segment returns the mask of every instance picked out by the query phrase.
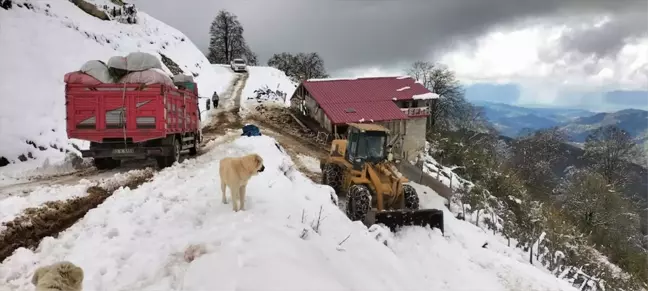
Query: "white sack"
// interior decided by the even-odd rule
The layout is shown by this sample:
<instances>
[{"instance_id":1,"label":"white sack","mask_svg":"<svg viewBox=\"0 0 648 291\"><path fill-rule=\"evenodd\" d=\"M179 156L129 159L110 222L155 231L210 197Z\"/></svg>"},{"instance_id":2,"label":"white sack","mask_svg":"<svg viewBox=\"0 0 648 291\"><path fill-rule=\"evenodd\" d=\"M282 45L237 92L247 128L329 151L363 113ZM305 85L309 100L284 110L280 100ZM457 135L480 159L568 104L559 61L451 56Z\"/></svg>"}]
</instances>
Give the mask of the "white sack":
<instances>
[{"instance_id":1,"label":"white sack","mask_svg":"<svg viewBox=\"0 0 648 291\"><path fill-rule=\"evenodd\" d=\"M112 56L108 61L107 66L110 68L120 69L123 70L127 70L127 65L126 58L122 56Z\"/></svg>"},{"instance_id":2,"label":"white sack","mask_svg":"<svg viewBox=\"0 0 648 291\"><path fill-rule=\"evenodd\" d=\"M173 76L173 80L175 83L194 82L193 76L192 75L178 74Z\"/></svg>"},{"instance_id":3,"label":"white sack","mask_svg":"<svg viewBox=\"0 0 648 291\"><path fill-rule=\"evenodd\" d=\"M113 79L108 70L108 66L101 61L97 60L90 60L83 65L80 70L81 72L91 76L103 83L113 83Z\"/></svg>"},{"instance_id":4,"label":"white sack","mask_svg":"<svg viewBox=\"0 0 648 291\"><path fill-rule=\"evenodd\" d=\"M147 85L154 84L164 84L173 87L175 87L173 82L167 73L160 69L155 68L142 71L138 71L129 73L122 78L119 83L142 83Z\"/></svg>"},{"instance_id":5,"label":"white sack","mask_svg":"<svg viewBox=\"0 0 648 291\"><path fill-rule=\"evenodd\" d=\"M155 56L151 54L143 52L131 52L126 57L126 66L127 64L126 70L130 72L135 71L144 71L150 69L156 68L162 70L162 64L160 60Z\"/></svg>"}]
</instances>

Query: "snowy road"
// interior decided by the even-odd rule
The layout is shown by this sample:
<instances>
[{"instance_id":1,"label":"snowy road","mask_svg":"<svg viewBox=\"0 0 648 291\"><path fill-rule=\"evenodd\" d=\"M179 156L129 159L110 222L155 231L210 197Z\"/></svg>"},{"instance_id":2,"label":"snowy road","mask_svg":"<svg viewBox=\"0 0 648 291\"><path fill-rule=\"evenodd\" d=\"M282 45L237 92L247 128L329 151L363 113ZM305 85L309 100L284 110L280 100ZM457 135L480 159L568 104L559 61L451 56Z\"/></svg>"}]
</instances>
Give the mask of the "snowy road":
<instances>
[{"instance_id":1,"label":"snowy road","mask_svg":"<svg viewBox=\"0 0 648 291\"><path fill-rule=\"evenodd\" d=\"M35 266L61 260L70 260L81 266L86 273L83 291L170 290L474 290L573 290L546 272L524 263L524 257L500 245L480 229L449 215L446 224L447 234L445 238L437 231L420 228L410 228L394 236L379 229L370 233L360 222L352 222L330 202L330 187L315 184L298 171L289 157L274 146L275 140L266 136L256 137L236 137L233 141L214 146L206 154L158 172L151 181L143 184L136 190L123 189L118 191L57 238L44 238L36 252L21 248L0 265L0 281L8 290L23 291L31 290L30 277ZM263 157L266 170L249 181L246 211L233 213L230 205L221 205L218 174L219 158L239 155L256 152ZM443 200L428 188L417 185L423 204L435 207ZM480 248L485 239L492 243L489 249ZM193 250L196 258L191 260L186 252ZM374 239L379 232L383 238Z\"/></svg>"}]
</instances>

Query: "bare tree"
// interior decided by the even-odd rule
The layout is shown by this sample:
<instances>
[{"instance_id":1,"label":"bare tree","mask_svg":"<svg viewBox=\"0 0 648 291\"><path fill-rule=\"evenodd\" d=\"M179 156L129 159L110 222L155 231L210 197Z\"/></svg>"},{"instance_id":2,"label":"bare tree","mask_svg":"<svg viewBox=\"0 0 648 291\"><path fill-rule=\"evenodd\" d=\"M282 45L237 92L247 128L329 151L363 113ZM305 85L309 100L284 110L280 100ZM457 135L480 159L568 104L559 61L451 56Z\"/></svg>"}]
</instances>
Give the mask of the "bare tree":
<instances>
[{"instance_id":1,"label":"bare tree","mask_svg":"<svg viewBox=\"0 0 648 291\"><path fill-rule=\"evenodd\" d=\"M243 36L244 30L236 15L224 10L220 10L210 26L210 39L209 52L207 58L211 63L224 64L229 64L233 58L245 58L248 64L253 65L257 65L257 56L251 50L247 44Z\"/></svg>"},{"instance_id":2,"label":"bare tree","mask_svg":"<svg viewBox=\"0 0 648 291\"><path fill-rule=\"evenodd\" d=\"M587 169L576 169L569 172L564 180L559 186L560 191L565 193L567 197L563 206L567 213L572 216L584 233L593 235L597 242L609 244L611 239L619 236L625 238L625 242L631 242L635 245L641 245L640 225L639 216L631 211L631 207L628 202L621 197L606 180L602 175Z\"/></svg>"},{"instance_id":3,"label":"bare tree","mask_svg":"<svg viewBox=\"0 0 648 291\"><path fill-rule=\"evenodd\" d=\"M436 65L429 62L417 61L405 72L434 93L440 95L440 100L430 103L430 115L428 118L427 127L429 131L450 130L455 130L459 128L468 128L483 131L486 123L482 115L478 110L465 100L464 96L464 92L454 73L449 69L442 65Z\"/></svg>"},{"instance_id":4,"label":"bare tree","mask_svg":"<svg viewBox=\"0 0 648 291\"><path fill-rule=\"evenodd\" d=\"M525 180L527 187L534 189L536 193L549 193L553 189L557 182L558 177L553 172L553 168L556 164L564 159L564 144L567 139L566 134L558 128L552 128L538 131L529 135L518 138L514 143L513 150L514 154L513 159L513 165L521 176Z\"/></svg>"},{"instance_id":5,"label":"bare tree","mask_svg":"<svg viewBox=\"0 0 648 291\"><path fill-rule=\"evenodd\" d=\"M585 157L593 162L595 170L603 176L608 184L612 184L616 186L623 187L628 180L630 173L630 162L641 160L642 152L639 146L633 139L631 135L623 130L615 126L606 126L598 129L587 138L584 148L585 152Z\"/></svg>"},{"instance_id":6,"label":"bare tree","mask_svg":"<svg viewBox=\"0 0 648 291\"><path fill-rule=\"evenodd\" d=\"M294 55L289 53L283 52L285 53L275 54L268 60L268 66L274 67L286 73L286 75L296 82L301 82L301 81L313 78L324 78L328 77L325 69L323 60L318 53L313 52L311 53L299 53Z\"/></svg>"}]
</instances>

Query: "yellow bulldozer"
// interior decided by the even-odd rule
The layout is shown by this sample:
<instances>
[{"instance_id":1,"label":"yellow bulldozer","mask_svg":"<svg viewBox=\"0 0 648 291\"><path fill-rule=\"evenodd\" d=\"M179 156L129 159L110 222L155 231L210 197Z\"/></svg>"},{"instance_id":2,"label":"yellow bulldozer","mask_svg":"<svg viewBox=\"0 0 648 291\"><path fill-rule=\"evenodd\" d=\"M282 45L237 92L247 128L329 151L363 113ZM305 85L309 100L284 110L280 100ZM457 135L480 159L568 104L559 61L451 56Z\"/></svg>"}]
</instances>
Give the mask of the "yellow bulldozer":
<instances>
[{"instance_id":1,"label":"yellow bulldozer","mask_svg":"<svg viewBox=\"0 0 648 291\"><path fill-rule=\"evenodd\" d=\"M322 171L322 183L331 186L339 197L346 197L346 214L353 221L359 220L369 226L373 224L384 224L394 232L403 226L409 225L430 226L444 231L443 224L443 212L438 209L419 209L419 198L413 186L406 184L409 180L396 169L395 163L400 162L394 160L391 151L391 145L388 145L389 130L382 126L374 124L366 124L348 123L347 139L336 139L332 141L329 156L320 160L320 167Z\"/></svg>"}]
</instances>

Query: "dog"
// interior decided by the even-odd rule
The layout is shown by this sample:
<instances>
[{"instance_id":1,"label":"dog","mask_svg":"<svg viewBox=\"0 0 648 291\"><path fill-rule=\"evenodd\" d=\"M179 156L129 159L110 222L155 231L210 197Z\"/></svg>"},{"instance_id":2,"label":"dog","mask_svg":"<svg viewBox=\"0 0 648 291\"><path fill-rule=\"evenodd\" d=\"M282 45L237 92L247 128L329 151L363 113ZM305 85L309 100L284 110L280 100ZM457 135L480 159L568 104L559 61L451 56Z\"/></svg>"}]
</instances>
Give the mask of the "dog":
<instances>
[{"instance_id":1,"label":"dog","mask_svg":"<svg viewBox=\"0 0 648 291\"><path fill-rule=\"evenodd\" d=\"M251 177L256 175L259 173L264 171L265 167L263 163L263 159L257 154L251 154L241 157L229 157L223 158L220 162L219 169L221 182L222 198L222 203L227 205L226 188L229 186L232 198L233 210L234 211L244 210L245 204L246 186Z\"/></svg>"},{"instance_id":2,"label":"dog","mask_svg":"<svg viewBox=\"0 0 648 291\"><path fill-rule=\"evenodd\" d=\"M36 291L82 291L82 284L84 277L83 269L68 261L62 261L46 266L42 266L35 270L31 283L36 286Z\"/></svg>"}]
</instances>

